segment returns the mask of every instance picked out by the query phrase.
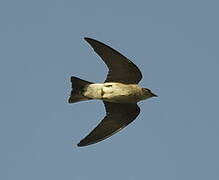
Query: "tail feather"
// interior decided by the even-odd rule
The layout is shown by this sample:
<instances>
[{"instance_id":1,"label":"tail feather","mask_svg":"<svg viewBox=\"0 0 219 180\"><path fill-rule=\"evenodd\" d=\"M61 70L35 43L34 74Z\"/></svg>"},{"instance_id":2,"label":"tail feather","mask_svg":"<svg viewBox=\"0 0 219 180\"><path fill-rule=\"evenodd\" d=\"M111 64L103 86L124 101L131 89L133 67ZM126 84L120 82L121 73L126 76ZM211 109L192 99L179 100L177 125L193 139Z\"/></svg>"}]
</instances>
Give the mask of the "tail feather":
<instances>
[{"instance_id":1,"label":"tail feather","mask_svg":"<svg viewBox=\"0 0 219 180\"><path fill-rule=\"evenodd\" d=\"M83 92L89 84L93 84L90 82L86 81L79 78L75 77L72 76L71 78L72 88L73 88L71 92L70 98L68 100L69 103L73 103L86 100L89 100L89 98L88 98L84 96L83 97Z\"/></svg>"}]
</instances>

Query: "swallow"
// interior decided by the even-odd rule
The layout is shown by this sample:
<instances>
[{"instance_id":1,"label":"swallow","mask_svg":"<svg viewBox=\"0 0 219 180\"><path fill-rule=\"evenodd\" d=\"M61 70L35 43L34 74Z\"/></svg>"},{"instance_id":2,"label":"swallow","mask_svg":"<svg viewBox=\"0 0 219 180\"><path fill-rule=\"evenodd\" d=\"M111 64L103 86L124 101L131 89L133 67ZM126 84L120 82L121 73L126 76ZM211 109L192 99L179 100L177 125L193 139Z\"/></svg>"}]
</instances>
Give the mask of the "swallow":
<instances>
[{"instance_id":1,"label":"swallow","mask_svg":"<svg viewBox=\"0 0 219 180\"><path fill-rule=\"evenodd\" d=\"M87 81L81 79L74 76L71 77L72 88L70 96L68 100L69 103L74 103L82 101L95 99L104 101L103 102L106 110L106 114L102 121L83 139L78 143L78 146L85 146L93 144L101 141L111 136L119 131L125 127L133 121L140 113L140 109L137 103L142 100L158 96L149 89L141 87L138 84L142 78L142 74L138 67L132 62L127 58L117 51L105 44L94 39L86 37L83 39L85 39L106 64L109 70L106 79L104 83L94 83Z\"/></svg>"}]
</instances>

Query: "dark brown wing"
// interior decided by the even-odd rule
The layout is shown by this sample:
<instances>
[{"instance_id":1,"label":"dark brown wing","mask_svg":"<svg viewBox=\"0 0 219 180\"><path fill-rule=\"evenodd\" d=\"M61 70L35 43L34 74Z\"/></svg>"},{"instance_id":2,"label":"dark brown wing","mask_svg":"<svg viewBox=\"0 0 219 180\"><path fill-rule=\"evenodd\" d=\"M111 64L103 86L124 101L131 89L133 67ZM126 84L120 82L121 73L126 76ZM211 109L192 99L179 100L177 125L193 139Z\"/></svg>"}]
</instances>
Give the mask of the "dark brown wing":
<instances>
[{"instance_id":1,"label":"dark brown wing","mask_svg":"<svg viewBox=\"0 0 219 180\"><path fill-rule=\"evenodd\" d=\"M140 109L137 104L125 103L115 103L107 102L103 101L105 106L106 111L106 115L104 118L92 132L82 140L80 142L77 146L85 146L96 143L105 139L111 136L117 132L119 131L130 123L137 117L140 112Z\"/></svg>"},{"instance_id":2,"label":"dark brown wing","mask_svg":"<svg viewBox=\"0 0 219 180\"><path fill-rule=\"evenodd\" d=\"M96 40L89 38L85 38L86 41L92 46L94 50L102 59L106 64L109 69L109 71L106 79L105 82L119 82L129 84L138 84L138 82L142 79L142 75L140 71L137 66L124 56L115 50L108 46Z\"/></svg>"}]
</instances>

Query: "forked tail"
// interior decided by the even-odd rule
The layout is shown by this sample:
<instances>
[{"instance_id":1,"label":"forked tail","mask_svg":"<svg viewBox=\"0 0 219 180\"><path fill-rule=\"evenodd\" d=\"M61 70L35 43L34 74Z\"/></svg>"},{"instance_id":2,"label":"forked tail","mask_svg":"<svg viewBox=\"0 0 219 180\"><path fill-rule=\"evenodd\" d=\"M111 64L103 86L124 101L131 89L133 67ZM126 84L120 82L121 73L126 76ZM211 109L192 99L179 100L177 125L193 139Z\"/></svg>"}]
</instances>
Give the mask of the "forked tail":
<instances>
[{"instance_id":1,"label":"forked tail","mask_svg":"<svg viewBox=\"0 0 219 180\"><path fill-rule=\"evenodd\" d=\"M85 91L87 86L92 83L81 79L73 76L71 77L72 89L71 94L69 99L68 100L69 103L73 103L86 100L89 100L89 98L88 98L84 96L83 97L83 92Z\"/></svg>"}]
</instances>

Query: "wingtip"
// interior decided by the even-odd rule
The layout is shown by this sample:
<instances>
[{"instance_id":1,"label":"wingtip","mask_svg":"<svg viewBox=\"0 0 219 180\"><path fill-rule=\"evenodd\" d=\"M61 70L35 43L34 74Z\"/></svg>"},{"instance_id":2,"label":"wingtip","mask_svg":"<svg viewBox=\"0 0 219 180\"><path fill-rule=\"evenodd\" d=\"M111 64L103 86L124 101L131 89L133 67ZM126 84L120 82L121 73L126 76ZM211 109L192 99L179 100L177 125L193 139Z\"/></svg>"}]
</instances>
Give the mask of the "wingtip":
<instances>
[{"instance_id":1,"label":"wingtip","mask_svg":"<svg viewBox=\"0 0 219 180\"><path fill-rule=\"evenodd\" d=\"M77 145L78 147L82 147L82 146L79 142Z\"/></svg>"},{"instance_id":2,"label":"wingtip","mask_svg":"<svg viewBox=\"0 0 219 180\"><path fill-rule=\"evenodd\" d=\"M82 147L91 145L96 143L100 141L94 141L88 140L85 138L81 140L77 145L78 147Z\"/></svg>"},{"instance_id":3,"label":"wingtip","mask_svg":"<svg viewBox=\"0 0 219 180\"><path fill-rule=\"evenodd\" d=\"M85 40L89 43L95 42L103 44L103 43L102 43L95 39L87 37L84 37L84 41ZM105 45L106 44L104 44L104 45Z\"/></svg>"},{"instance_id":4,"label":"wingtip","mask_svg":"<svg viewBox=\"0 0 219 180\"><path fill-rule=\"evenodd\" d=\"M81 147L89 145L89 144L85 139L81 139L79 143L76 145L79 147Z\"/></svg>"},{"instance_id":5,"label":"wingtip","mask_svg":"<svg viewBox=\"0 0 219 180\"><path fill-rule=\"evenodd\" d=\"M88 37L84 37L84 40L88 41L91 40L92 40L92 39Z\"/></svg>"},{"instance_id":6,"label":"wingtip","mask_svg":"<svg viewBox=\"0 0 219 180\"><path fill-rule=\"evenodd\" d=\"M84 143L82 139L77 145L79 147L81 147L89 145L89 144Z\"/></svg>"}]
</instances>

